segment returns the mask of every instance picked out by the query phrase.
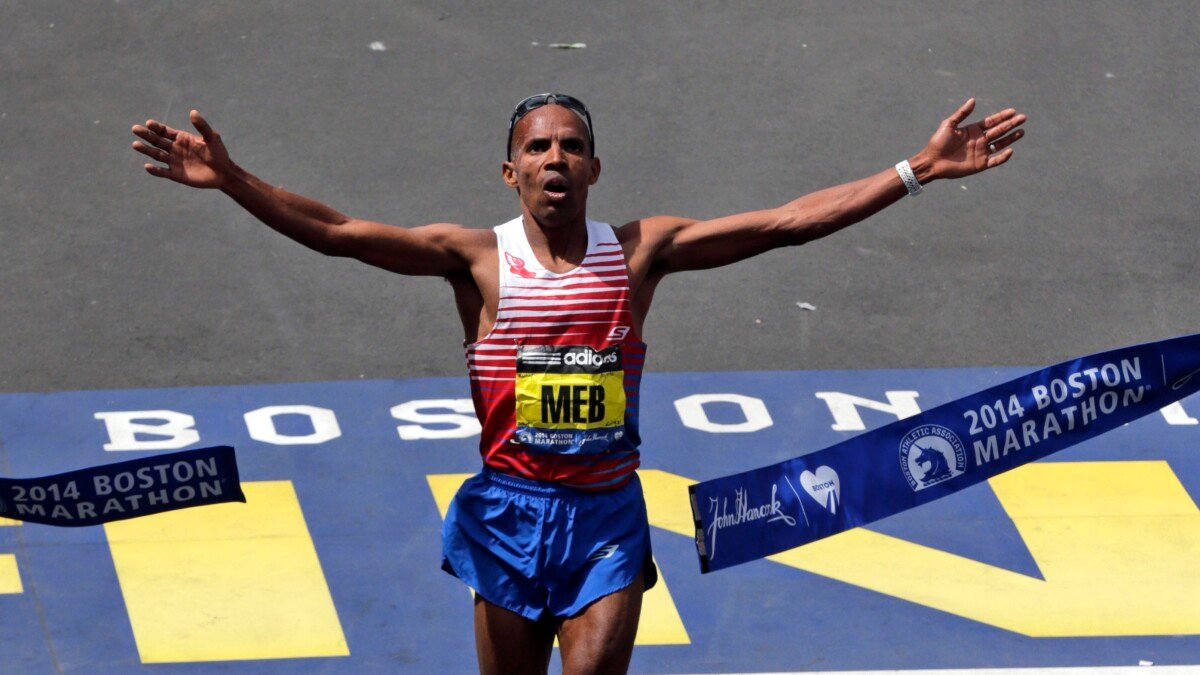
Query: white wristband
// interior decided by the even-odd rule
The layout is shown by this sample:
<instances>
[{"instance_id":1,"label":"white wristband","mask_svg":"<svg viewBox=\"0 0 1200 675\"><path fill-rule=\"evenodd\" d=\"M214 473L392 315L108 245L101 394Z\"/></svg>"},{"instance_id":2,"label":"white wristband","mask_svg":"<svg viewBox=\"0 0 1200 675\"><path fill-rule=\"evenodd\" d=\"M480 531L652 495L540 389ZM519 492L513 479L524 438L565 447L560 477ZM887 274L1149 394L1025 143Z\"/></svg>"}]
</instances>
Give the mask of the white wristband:
<instances>
[{"instance_id":1,"label":"white wristband","mask_svg":"<svg viewBox=\"0 0 1200 675\"><path fill-rule=\"evenodd\" d=\"M923 190L922 186L918 181L907 160L904 160L894 166L907 189L910 196L914 196L918 194Z\"/></svg>"}]
</instances>

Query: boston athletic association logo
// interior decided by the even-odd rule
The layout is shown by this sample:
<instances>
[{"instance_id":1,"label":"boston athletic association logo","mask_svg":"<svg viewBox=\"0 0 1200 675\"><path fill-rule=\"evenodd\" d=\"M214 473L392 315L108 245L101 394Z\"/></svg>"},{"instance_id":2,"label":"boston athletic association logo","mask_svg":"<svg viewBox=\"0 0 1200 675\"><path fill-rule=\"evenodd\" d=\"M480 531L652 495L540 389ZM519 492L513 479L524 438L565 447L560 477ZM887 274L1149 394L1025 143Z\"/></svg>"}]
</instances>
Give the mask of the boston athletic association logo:
<instances>
[{"instance_id":1,"label":"boston athletic association logo","mask_svg":"<svg viewBox=\"0 0 1200 675\"><path fill-rule=\"evenodd\" d=\"M965 469L966 455L963 444L957 435L948 428L938 425L927 424L917 427L904 436L899 447L899 459L902 471L911 488L917 491L948 480L963 473Z\"/></svg>"}]
</instances>

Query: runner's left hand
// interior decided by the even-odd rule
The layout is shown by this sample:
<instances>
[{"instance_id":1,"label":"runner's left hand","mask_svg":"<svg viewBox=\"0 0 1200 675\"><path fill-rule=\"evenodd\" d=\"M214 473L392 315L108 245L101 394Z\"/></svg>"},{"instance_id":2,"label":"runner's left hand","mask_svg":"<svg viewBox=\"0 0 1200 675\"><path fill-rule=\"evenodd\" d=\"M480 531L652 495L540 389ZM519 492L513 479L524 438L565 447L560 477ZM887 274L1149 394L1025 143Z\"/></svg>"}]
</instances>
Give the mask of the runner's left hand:
<instances>
[{"instance_id":1,"label":"runner's left hand","mask_svg":"<svg viewBox=\"0 0 1200 675\"><path fill-rule=\"evenodd\" d=\"M930 179L962 177L977 173L1003 164L1011 158L1013 150L1010 146L1024 136L1024 130L1016 129L1027 120L1025 115L1012 108L1005 109L970 125L960 126L974 109L976 101L972 97L949 117L942 122L923 151L930 162Z\"/></svg>"}]
</instances>

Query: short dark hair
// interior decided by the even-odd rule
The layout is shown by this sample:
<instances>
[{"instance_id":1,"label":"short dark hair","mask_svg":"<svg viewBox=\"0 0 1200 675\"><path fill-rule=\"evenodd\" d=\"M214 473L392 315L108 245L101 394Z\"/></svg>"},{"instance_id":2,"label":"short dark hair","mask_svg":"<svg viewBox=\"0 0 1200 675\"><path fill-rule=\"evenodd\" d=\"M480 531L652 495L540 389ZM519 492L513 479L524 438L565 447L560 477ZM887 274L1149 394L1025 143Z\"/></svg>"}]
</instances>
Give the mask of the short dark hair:
<instances>
[{"instance_id":1,"label":"short dark hair","mask_svg":"<svg viewBox=\"0 0 1200 675\"><path fill-rule=\"evenodd\" d=\"M577 98L564 94L550 92L527 97L516 105L510 117L506 146L506 156L507 160L512 160L511 145L515 126L525 115L543 106L552 104L559 105L572 111L584 122L588 133L589 147L592 157L595 157L595 145L593 128L590 114L585 104Z\"/></svg>"}]
</instances>

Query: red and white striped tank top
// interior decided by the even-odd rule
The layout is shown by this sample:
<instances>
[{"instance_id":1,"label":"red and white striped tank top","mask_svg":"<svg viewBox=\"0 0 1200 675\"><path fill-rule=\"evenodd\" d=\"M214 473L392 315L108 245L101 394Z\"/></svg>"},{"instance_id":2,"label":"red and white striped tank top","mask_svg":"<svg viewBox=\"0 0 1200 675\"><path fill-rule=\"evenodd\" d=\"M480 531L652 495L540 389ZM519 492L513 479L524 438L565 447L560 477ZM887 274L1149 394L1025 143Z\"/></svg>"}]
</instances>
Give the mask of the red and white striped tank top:
<instances>
[{"instance_id":1,"label":"red and white striped tank top","mask_svg":"<svg viewBox=\"0 0 1200 675\"><path fill-rule=\"evenodd\" d=\"M639 465L638 400L646 347L634 329L630 307L628 272L623 252L611 225L587 220L587 253L581 265L563 274L546 271L532 253L520 217L494 228L498 241L500 294L496 321L489 335L466 348L474 405L482 426L481 451L485 465L499 472L591 490L615 490L628 482Z\"/></svg>"}]
</instances>

